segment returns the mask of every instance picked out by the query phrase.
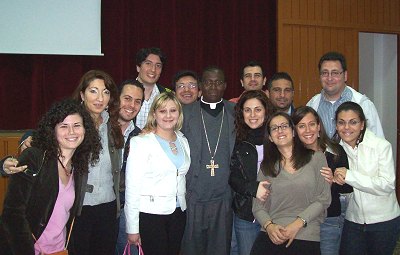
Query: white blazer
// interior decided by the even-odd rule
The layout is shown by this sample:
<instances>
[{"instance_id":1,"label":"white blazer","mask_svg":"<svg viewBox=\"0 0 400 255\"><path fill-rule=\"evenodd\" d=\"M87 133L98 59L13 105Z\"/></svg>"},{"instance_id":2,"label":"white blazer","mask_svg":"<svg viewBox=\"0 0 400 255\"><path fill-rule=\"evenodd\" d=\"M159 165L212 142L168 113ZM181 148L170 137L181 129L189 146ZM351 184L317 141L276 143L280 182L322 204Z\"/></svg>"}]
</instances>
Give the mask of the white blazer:
<instances>
[{"instance_id":1,"label":"white blazer","mask_svg":"<svg viewBox=\"0 0 400 255\"><path fill-rule=\"evenodd\" d=\"M391 145L388 141L375 135L375 134L367 128L362 142L353 149L353 148L342 140L340 143L346 151L349 161L349 169L346 174L346 183L354 187L354 192L350 194L349 204L346 213L346 219L359 224L372 224L387 221L395 218L400 215L400 209L397 201L395 189L396 176Z\"/></svg>"},{"instance_id":2,"label":"white blazer","mask_svg":"<svg viewBox=\"0 0 400 255\"><path fill-rule=\"evenodd\" d=\"M176 131L177 141L184 150L184 163L178 170L164 151L156 138L154 133L150 133L133 137L130 141L130 151L127 159L126 174L125 205L124 210L126 217L126 233L133 234L139 233L139 212L163 215L172 214L176 208L176 201L177 199L183 212L186 208L186 202L185 198L186 188L186 181L185 177L190 165L190 151L188 141L180 131Z\"/></svg>"}]
</instances>

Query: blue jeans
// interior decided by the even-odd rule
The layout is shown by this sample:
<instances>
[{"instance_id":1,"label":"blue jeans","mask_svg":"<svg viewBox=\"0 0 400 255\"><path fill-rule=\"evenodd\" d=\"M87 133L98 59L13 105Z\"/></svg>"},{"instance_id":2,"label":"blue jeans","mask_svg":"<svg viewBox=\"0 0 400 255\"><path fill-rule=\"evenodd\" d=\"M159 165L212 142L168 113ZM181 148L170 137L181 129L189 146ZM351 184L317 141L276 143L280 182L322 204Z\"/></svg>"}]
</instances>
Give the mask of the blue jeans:
<instances>
[{"instance_id":1,"label":"blue jeans","mask_svg":"<svg viewBox=\"0 0 400 255\"><path fill-rule=\"evenodd\" d=\"M119 219L119 228L115 255L123 255L125 246L126 246L127 241L126 226L126 220L124 210L122 207L120 214L121 212ZM130 248L131 255L138 255L138 250L135 245L131 245Z\"/></svg>"},{"instance_id":2,"label":"blue jeans","mask_svg":"<svg viewBox=\"0 0 400 255\"><path fill-rule=\"evenodd\" d=\"M339 216L337 217L330 217L326 218L324 222L321 224L320 229L320 244L321 254L324 255L335 255L339 254L339 251L342 231L343 225L343 218Z\"/></svg>"},{"instance_id":3,"label":"blue jeans","mask_svg":"<svg viewBox=\"0 0 400 255\"><path fill-rule=\"evenodd\" d=\"M400 216L396 218L388 221L372 224L359 224L346 220L345 219L343 230L340 251L340 255L356 255L360 254L377 255L392 255L400 233Z\"/></svg>"},{"instance_id":4,"label":"blue jeans","mask_svg":"<svg viewBox=\"0 0 400 255\"><path fill-rule=\"evenodd\" d=\"M236 254L243 255L249 255L252 248L254 242L257 236L260 231L261 227L257 221L253 222L251 222L241 219L235 215L234 217L233 232L235 233L238 253Z\"/></svg>"}]
</instances>

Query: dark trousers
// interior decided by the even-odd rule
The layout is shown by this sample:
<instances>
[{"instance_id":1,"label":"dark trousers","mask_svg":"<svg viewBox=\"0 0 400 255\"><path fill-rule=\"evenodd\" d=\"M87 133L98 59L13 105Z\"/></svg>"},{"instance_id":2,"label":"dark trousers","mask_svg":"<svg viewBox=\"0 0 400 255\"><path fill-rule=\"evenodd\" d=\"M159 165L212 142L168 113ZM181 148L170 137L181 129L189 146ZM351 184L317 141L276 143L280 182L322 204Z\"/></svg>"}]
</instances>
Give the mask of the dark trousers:
<instances>
[{"instance_id":1,"label":"dark trousers","mask_svg":"<svg viewBox=\"0 0 400 255\"><path fill-rule=\"evenodd\" d=\"M204 203L188 203L187 214L187 220L185 232L183 240L183 245L182 254L187 255L229 255L230 251L232 232L233 213L231 207L231 199L224 199L222 200L212 201Z\"/></svg>"},{"instance_id":2,"label":"dark trousers","mask_svg":"<svg viewBox=\"0 0 400 255\"><path fill-rule=\"evenodd\" d=\"M342 235L340 251L340 255L362 255L366 254L371 255L392 255L398 239L400 231L400 217L395 218L395 219L383 222L372 224L359 224L346 220L345 219Z\"/></svg>"},{"instance_id":3,"label":"dark trousers","mask_svg":"<svg viewBox=\"0 0 400 255\"><path fill-rule=\"evenodd\" d=\"M321 254L320 251L320 242L301 240L295 239L290 246L286 249L286 242L280 245L277 245L272 242L266 232L260 231L254 243L250 255L265 255L269 254L274 255L303 255L308 254L313 255L317 255Z\"/></svg>"},{"instance_id":4,"label":"dark trousers","mask_svg":"<svg viewBox=\"0 0 400 255\"><path fill-rule=\"evenodd\" d=\"M116 201L111 202L93 206L83 206L81 215L75 219L75 223L73 227L72 236L71 255L113 255L115 251L117 235L117 217L116 219L117 210Z\"/></svg>"},{"instance_id":5,"label":"dark trousers","mask_svg":"<svg viewBox=\"0 0 400 255\"><path fill-rule=\"evenodd\" d=\"M186 213L181 211L181 208L177 208L171 215L160 215L144 213L140 212L139 217L139 231L144 254L149 255L179 255L181 243L185 227L186 219Z\"/></svg>"}]
</instances>

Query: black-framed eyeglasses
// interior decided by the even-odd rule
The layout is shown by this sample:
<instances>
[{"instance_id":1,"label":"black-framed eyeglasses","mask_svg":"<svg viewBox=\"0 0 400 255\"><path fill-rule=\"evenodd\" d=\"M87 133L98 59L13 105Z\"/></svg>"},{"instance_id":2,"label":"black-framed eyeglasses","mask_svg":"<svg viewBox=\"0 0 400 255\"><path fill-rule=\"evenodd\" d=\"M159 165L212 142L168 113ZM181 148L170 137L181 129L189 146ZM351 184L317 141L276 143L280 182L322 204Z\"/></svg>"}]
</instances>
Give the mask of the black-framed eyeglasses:
<instances>
[{"instance_id":1,"label":"black-framed eyeglasses","mask_svg":"<svg viewBox=\"0 0 400 255\"><path fill-rule=\"evenodd\" d=\"M280 125L274 125L270 127L270 133L278 132L279 128L280 129L283 131L289 128L290 126L290 124L288 123L283 123Z\"/></svg>"},{"instance_id":2,"label":"black-framed eyeglasses","mask_svg":"<svg viewBox=\"0 0 400 255\"><path fill-rule=\"evenodd\" d=\"M340 75L345 71L338 72L340 71L330 71L332 72L327 71L324 71L320 72L320 75L323 77L327 77L332 76L330 77L336 78L340 77Z\"/></svg>"}]
</instances>

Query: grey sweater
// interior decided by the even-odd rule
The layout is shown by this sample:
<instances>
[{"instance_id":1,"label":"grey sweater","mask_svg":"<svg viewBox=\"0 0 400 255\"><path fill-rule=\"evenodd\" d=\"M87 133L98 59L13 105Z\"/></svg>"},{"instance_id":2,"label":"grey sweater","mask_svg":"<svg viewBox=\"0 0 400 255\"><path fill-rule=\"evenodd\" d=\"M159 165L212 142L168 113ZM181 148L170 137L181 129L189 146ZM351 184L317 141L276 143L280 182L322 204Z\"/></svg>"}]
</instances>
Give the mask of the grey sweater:
<instances>
[{"instance_id":1,"label":"grey sweater","mask_svg":"<svg viewBox=\"0 0 400 255\"><path fill-rule=\"evenodd\" d=\"M331 202L331 198L330 185L325 181L320 172L323 166L327 166L326 158L322 152L315 152L310 162L292 174L283 169L276 177L267 177L260 171L258 175L258 181L268 180L271 184L271 192L265 202L262 202L256 198L253 199L253 213L255 217L262 226L269 220L282 226L286 226L295 220L297 215L308 222L307 227L301 229L297 234L295 239L313 241L320 241L320 225L326 216L326 210L329 206Z\"/></svg>"}]
</instances>

